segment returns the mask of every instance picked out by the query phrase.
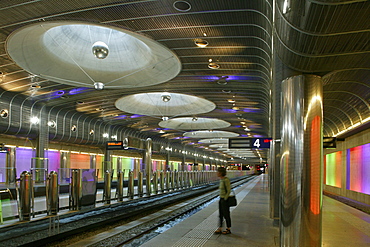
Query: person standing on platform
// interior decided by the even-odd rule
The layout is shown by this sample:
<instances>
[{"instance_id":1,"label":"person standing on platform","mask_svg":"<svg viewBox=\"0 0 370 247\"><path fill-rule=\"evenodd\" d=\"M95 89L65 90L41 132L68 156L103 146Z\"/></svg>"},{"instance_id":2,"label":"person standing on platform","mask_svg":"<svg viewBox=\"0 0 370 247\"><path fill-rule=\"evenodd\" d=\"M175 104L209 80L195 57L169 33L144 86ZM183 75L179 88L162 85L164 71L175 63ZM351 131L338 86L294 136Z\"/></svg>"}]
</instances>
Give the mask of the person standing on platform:
<instances>
[{"instance_id":1,"label":"person standing on platform","mask_svg":"<svg viewBox=\"0 0 370 247\"><path fill-rule=\"evenodd\" d=\"M229 206L227 200L229 196L231 191L231 187L230 180L226 175L226 169L223 167L219 167L217 170L217 175L220 179L219 191L220 191L219 212L219 226L217 230L216 229L215 234L230 234L231 232L230 227L231 229L231 222L230 211ZM224 217L226 221L226 227L227 227L225 231L222 231L222 227L223 221Z\"/></svg>"}]
</instances>

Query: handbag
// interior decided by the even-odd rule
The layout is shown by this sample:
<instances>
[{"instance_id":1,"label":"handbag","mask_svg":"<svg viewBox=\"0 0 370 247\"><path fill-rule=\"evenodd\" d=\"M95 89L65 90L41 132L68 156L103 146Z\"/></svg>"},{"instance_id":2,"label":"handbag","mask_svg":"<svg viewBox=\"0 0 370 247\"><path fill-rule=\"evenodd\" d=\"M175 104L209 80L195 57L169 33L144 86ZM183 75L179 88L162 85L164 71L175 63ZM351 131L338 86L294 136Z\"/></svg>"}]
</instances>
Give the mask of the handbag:
<instances>
[{"instance_id":1,"label":"handbag","mask_svg":"<svg viewBox=\"0 0 370 247\"><path fill-rule=\"evenodd\" d=\"M237 202L234 190L232 188L231 191L227 200L227 203L229 207L232 207L237 206ZM227 192L226 186L224 182L225 191Z\"/></svg>"}]
</instances>

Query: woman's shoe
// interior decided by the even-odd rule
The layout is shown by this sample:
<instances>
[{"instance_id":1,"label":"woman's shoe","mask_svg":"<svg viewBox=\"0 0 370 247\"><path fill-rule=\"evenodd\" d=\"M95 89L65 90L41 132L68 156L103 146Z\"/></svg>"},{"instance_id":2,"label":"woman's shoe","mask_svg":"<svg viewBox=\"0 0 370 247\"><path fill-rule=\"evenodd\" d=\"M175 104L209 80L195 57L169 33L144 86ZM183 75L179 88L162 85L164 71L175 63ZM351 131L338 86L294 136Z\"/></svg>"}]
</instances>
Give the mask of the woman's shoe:
<instances>
[{"instance_id":1,"label":"woman's shoe","mask_svg":"<svg viewBox=\"0 0 370 247\"><path fill-rule=\"evenodd\" d=\"M226 235L227 234L231 234L231 233L230 229L227 229L221 233Z\"/></svg>"},{"instance_id":2,"label":"woman's shoe","mask_svg":"<svg viewBox=\"0 0 370 247\"><path fill-rule=\"evenodd\" d=\"M218 234L222 234L222 230L220 229L217 230L213 233Z\"/></svg>"}]
</instances>

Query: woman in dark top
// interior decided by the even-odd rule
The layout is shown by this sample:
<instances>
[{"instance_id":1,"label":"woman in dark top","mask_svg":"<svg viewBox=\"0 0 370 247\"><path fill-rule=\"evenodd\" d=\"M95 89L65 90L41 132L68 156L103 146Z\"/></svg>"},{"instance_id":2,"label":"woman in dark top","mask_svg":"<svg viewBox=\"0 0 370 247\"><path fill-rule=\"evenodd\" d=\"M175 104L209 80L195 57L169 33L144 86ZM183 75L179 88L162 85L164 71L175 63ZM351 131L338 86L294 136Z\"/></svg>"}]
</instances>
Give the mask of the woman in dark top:
<instances>
[{"instance_id":1,"label":"woman in dark top","mask_svg":"<svg viewBox=\"0 0 370 247\"><path fill-rule=\"evenodd\" d=\"M227 202L231 189L230 181L228 177L226 177L226 169L223 167L219 167L217 171L217 175L220 179L220 183L219 188L220 192L219 211L219 226L217 230L214 232L217 234L230 234L231 232L230 228L231 226L230 210ZM227 227L225 231L222 231L222 228L223 220L225 218Z\"/></svg>"}]
</instances>

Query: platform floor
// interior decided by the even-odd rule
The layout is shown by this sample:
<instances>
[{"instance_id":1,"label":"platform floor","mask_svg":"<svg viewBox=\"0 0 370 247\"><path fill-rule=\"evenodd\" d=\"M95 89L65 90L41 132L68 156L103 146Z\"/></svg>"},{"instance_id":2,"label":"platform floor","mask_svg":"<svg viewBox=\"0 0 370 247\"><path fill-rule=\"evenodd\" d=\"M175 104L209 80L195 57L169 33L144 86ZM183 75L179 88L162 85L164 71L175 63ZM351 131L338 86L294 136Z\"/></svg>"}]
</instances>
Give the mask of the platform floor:
<instances>
[{"instance_id":1,"label":"platform floor","mask_svg":"<svg viewBox=\"0 0 370 247\"><path fill-rule=\"evenodd\" d=\"M214 232L217 228L218 212L218 201L215 202L178 224L142 245L146 247L181 247L218 247L231 246L235 247L244 246L256 247L279 246L279 228L273 226L273 221L269 216L269 195L267 175L262 175L256 177L250 182L240 187L236 190L238 203L237 207L231 208L232 227L231 228L232 234L228 235L215 235ZM322 246L329 247L361 247L370 246L370 215L360 211L328 197L324 196L323 203L323 219Z\"/></svg>"}]
</instances>

